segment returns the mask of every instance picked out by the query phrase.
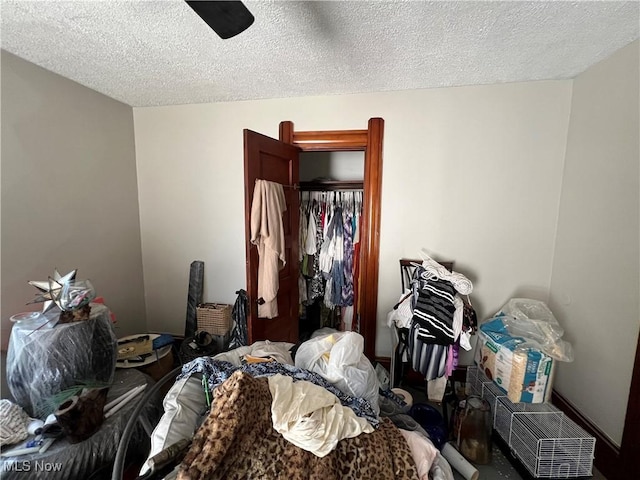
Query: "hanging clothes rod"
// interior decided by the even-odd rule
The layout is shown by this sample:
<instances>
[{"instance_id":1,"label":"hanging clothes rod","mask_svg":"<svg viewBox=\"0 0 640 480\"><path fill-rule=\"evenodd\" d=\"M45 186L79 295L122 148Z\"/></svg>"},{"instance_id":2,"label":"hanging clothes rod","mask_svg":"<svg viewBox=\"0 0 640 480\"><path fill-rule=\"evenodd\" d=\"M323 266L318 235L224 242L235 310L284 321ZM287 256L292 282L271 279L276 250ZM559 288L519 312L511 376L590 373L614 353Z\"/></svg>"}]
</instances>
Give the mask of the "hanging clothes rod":
<instances>
[{"instance_id":1,"label":"hanging clothes rod","mask_svg":"<svg viewBox=\"0 0 640 480\"><path fill-rule=\"evenodd\" d=\"M363 190L364 184L362 181L302 181L298 183L300 191L327 191L350 190Z\"/></svg>"},{"instance_id":2,"label":"hanging clothes rod","mask_svg":"<svg viewBox=\"0 0 640 480\"><path fill-rule=\"evenodd\" d=\"M299 189L299 185L297 184L290 185L286 184L280 184L277 182L273 182L268 180L263 180L272 183L275 183L280 185L285 189L292 189L297 190ZM256 183L258 180L262 180L264 179L256 179Z\"/></svg>"},{"instance_id":3,"label":"hanging clothes rod","mask_svg":"<svg viewBox=\"0 0 640 480\"><path fill-rule=\"evenodd\" d=\"M290 185L286 184L279 184L285 189L291 189L305 191L339 191L360 190L364 190L364 183L361 181L302 181L297 184Z\"/></svg>"}]
</instances>

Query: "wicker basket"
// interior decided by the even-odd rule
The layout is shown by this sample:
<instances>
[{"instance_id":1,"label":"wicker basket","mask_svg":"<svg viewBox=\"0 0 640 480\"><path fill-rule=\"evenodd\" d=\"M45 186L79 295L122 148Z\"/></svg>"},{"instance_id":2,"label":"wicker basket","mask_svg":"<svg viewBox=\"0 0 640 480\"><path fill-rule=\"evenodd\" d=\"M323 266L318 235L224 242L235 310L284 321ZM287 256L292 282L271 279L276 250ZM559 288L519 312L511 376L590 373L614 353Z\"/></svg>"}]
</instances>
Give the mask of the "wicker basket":
<instances>
[{"instance_id":1,"label":"wicker basket","mask_svg":"<svg viewBox=\"0 0 640 480\"><path fill-rule=\"evenodd\" d=\"M198 330L203 330L208 332L213 335L223 336L227 334L231 328L232 314L232 305L213 303L204 303L196 306L197 322Z\"/></svg>"}]
</instances>

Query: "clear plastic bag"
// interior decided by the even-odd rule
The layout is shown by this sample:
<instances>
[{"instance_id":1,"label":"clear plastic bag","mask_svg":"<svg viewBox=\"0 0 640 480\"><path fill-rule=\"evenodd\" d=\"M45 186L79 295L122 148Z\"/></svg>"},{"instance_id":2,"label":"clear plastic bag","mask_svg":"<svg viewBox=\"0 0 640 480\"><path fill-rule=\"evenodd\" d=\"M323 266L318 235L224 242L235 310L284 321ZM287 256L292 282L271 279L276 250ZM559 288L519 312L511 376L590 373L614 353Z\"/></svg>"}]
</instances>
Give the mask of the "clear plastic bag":
<instances>
[{"instance_id":1,"label":"clear plastic bag","mask_svg":"<svg viewBox=\"0 0 640 480\"><path fill-rule=\"evenodd\" d=\"M301 344L297 351L295 358L295 365L319 374L346 394L367 399L377 416L379 412L378 398L379 382L375 369L364 354L364 337L354 332L338 332L314 338Z\"/></svg>"},{"instance_id":2,"label":"clear plastic bag","mask_svg":"<svg viewBox=\"0 0 640 480\"><path fill-rule=\"evenodd\" d=\"M512 298L500 310L498 315L502 314L501 320L511 336L525 338L525 343L521 344L520 348L532 348L540 350L556 360L570 362L574 359L572 344L562 339L564 331L551 311L544 302L536 300L523 298Z\"/></svg>"},{"instance_id":3,"label":"clear plastic bag","mask_svg":"<svg viewBox=\"0 0 640 480\"><path fill-rule=\"evenodd\" d=\"M115 372L117 352L117 339L111 322L109 309L104 305L91 303L90 320L62 324L58 324L54 327L34 330L30 327L16 324L12 328L7 356L7 381L10 392L16 401L30 416L44 418L56 408L56 395L66 389L82 383L89 385L93 383L111 384ZM60 314L52 310L46 314L50 316Z\"/></svg>"}]
</instances>

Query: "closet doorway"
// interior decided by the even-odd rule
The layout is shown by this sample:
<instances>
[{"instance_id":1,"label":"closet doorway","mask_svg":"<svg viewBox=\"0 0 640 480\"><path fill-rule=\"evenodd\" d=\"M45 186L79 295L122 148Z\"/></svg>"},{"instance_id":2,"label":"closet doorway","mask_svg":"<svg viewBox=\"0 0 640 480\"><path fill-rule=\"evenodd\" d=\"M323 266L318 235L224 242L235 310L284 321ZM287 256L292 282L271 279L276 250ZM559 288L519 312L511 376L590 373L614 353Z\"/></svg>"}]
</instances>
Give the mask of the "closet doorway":
<instances>
[{"instance_id":1,"label":"closet doorway","mask_svg":"<svg viewBox=\"0 0 640 480\"><path fill-rule=\"evenodd\" d=\"M347 331L360 331L359 316L355 314L359 300L359 233L363 209L364 151L316 152L300 152L299 172L300 206L299 258L300 262L299 293L300 312L299 335L301 341L307 340L318 328L327 327ZM327 270L330 266L333 270L340 273L336 276L329 275ZM336 238L334 242L329 241L330 237Z\"/></svg>"},{"instance_id":2,"label":"closet doorway","mask_svg":"<svg viewBox=\"0 0 640 480\"><path fill-rule=\"evenodd\" d=\"M299 226L300 178L299 173L301 152L340 152L359 151L364 153L362 188L362 211L360 231L359 272L359 298L357 312L361 333L365 340L365 354L373 361L375 354L378 278L382 168L382 148L384 121L380 118L371 118L365 130L295 131L293 123L288 120L280 123L278 140L244 129L245 173L245 230L247 293L249 300L248 325L249 343L264 339L296 343L299 339L299 302L298 293L299 256L298 246ZM251 210L255 181L260 179L283 184L287 209L283 216L286 266L279 274L279 287L277 299L278 316L272 319L258 318L258 257L257 248L251 244ZM346 186L337 182L336 189Z\"/></svg>"}]
</instances>

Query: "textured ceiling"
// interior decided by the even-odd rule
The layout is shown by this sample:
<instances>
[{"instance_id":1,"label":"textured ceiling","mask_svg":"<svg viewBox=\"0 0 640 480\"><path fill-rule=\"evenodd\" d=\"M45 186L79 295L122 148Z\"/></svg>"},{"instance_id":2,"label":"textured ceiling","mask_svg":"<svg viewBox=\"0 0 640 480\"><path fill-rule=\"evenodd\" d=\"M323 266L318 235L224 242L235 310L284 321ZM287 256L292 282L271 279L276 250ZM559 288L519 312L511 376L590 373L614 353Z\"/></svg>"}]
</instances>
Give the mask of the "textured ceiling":
<instances>
[{"instance_id":1,"label":"textured ceiling","mask_svg":"<svg viewBox=\"0 0 640 480\"><path fill-rule=\"evenodd\" d=\"M571 78L639 37L639 2L561 2L462 2L339 1L327 2L294 1L244 2L257 20L248 30L229 40L222 40L181 0L144 1L0 1L2 48L29 61L132 106L148 106L351 93Z\"/></svg>"}]
</instances>

